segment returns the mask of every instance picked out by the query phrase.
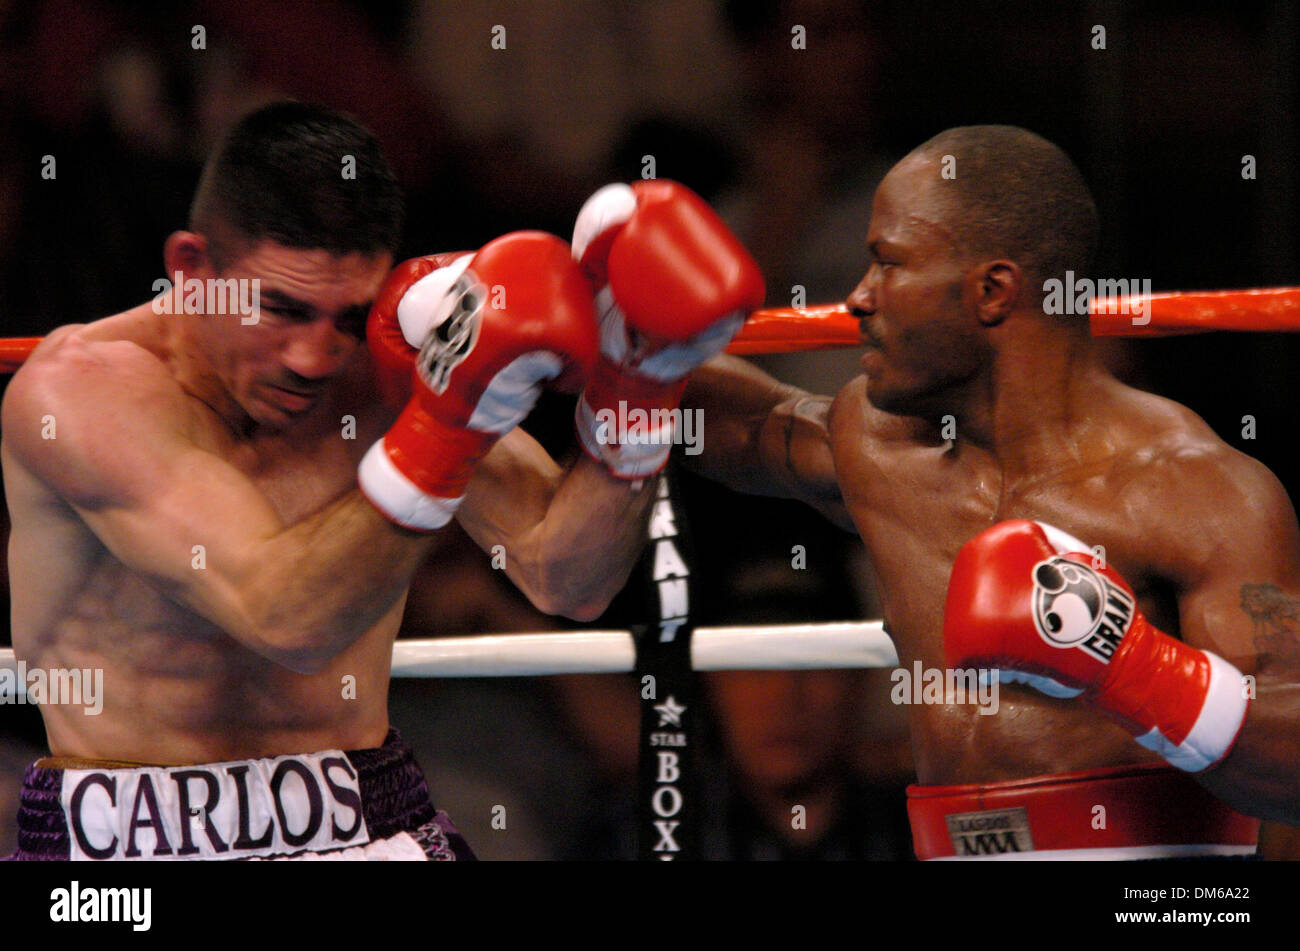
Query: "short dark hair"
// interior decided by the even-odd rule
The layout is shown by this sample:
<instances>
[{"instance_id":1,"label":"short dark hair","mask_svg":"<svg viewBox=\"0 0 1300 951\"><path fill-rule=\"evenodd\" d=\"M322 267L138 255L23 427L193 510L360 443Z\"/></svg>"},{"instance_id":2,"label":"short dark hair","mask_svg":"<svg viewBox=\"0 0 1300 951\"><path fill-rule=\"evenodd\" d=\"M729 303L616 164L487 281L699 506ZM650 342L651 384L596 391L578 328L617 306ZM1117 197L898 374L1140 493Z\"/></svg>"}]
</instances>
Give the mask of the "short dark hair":
<instances>
[{"instance_id":1,"label":"short dark hair","mask_svg":"<svg viewBox=\"0 0 1300 951\"><path fill-rule=\"evenodd\" d=\"M224 247L226 233L231 239L271 240L292 248L326 250L335 254L396 252L401 234L403 211L401 189L373 134L351 117L323 106L280 100L251 112L230 129L206 164L190 210L190 229L208 236L214 263L223 266L231 249Z\"/></svg>"},{"instance_id":2,"label":"short dark hair","mask_svg":"<svg viewBox=\"0 0 1300 951\"><path fill-rule=\"evenodd\" d=\"M932 193L948 206L948 223L962 251L1010 257L1039 281L1069 269L1084 274L1091 269L1096 249L1099 226L1096 206L1082 174L1066 153L1053 143L1023 128L1001 125L952 127L914 149L912 155L939 161L947 154L955 158L955 178L937 177Z\"/></svg>"}]
</instances>

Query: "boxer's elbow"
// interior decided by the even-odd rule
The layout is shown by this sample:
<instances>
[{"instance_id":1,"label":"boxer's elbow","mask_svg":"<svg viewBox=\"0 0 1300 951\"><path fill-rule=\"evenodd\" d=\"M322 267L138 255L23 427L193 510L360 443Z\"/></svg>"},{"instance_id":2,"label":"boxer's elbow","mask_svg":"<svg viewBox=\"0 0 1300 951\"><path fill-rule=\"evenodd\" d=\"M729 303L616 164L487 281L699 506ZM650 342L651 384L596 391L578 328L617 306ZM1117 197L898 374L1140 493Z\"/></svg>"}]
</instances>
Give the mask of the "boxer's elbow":
<instances>
[{"instance_id":1,"label":"boxer's elbow","mask_svg":"<svg viewBox=\"0 0 1300 951\"><path fill-rule=\"evenodd\" d=\"M549 615L564 617L577 622L588 622L596 620L604 613L621 587L621 583L612 586L607 579L592 578L593 571L587 570L578 575L562 572L548 573L536 575L533 583L519 585L537 610Z\"/></svg>"},{"instance_id":2,"label":"boxer's elbow","mask_svg":"<svg viewBox=\"0 0 1300 951\"><path fill-rule=\"evenodd\" d=\"M591 579L591 585L571 591L564 608L559 613L575 621L582 622L590 622L598 619L606 612L616 597L626 586L636 561L632 560L621 570L609 571Z\"/></svg>"},{"instance_id":3,"label":"boxer's elbow","mask_svg":"<svg viewBox=\"0 0 1300 951\"><path fill-rule=\"evenodd\" d=\"M310 636L310 632L298 631L266 632L256 650L270 661L295 673L306 675L316 674L325 669L339 652L335 646L324 644L322 638Z\"/></svg>"},{"instance_id":4,"label":"boxer's elbow","mask_svg":"<svg viewBox=\"0 0 1300 951\"><path fill-rule=\"evenodd\" d=\"M303 650L285 654L278 662L282 666L297 674L306 675L312 675L317 674L326 669L335 655L331 653L322 653L318 651Z\"/></svg>"},{"instance_id":5,"label":"boxer's elbow","mask_svg":"<svg viewBox=\"0 0 1300 951\"><path fill-rule=\"evenodd\" d=\"M283 599L258 597L254 591L239 599L239 608L233 612L234 621L226 626L226 631L256 653L278 665L300 674L315 674L324 669L345 646L339 642L340 631L337 618L313 618L303 611L287 609Z\"/></svg>"},{"instance_id":6,"label":"boxer's elbow","mask_svg":"<svg viewBox=\"0 0 1300 951\"><path fill-rule=\"evenodd\" d=\"M526 589L525 593L535 608L547 615L563 617L579 622L587 622L594 621L602 615L613 598L612 594L608 597L559 588L554 589Z\"/></svg>"},{"instance_id":7,"label":"boxer's elbow","mask_svg":"<svg viewBox=\"0 0 1300 951\"><path fill-rule=\"evenodd\" d=\"M261 627L244 633L237 638L253 651L275 664L299 674L308 675L318 673L325 668L338 651L323 643L321 638L304 629L277 629L269 627Z\"/></svg>"},{"instance_id":8,"label":"boxer's elbow","mask_svg":"<svg viewBox=\"0 0 1300 951\"><path fill-rule=\"evenodd\" d=\"M516 558L507 563L506 573L537 610L549 615L565 617L575 621L586 622L599 618L626 583L640 549L640 544L612 545L594 534L605 526L589 522L590 530L586 536L563 529L557 532L553 526L541 526L522 543L511 546ZM639 527L630 536L638 540L644 536L644 527Z\"/></svg>"},{"instance_id":9,"label":"boxer's elbow","mask_svg":"<svg viewBox=\"0 0 1300 951\"><path fill-rule=\"evenodd\" d=\"M247 625L226 623L222 625L226 633L248 650L270 662L299 674L315 674L324 669L338 651L325 646L309 632L302 629L279 629L263 624L253 622Z\"/></svg>"},{"instance_id":10,"label":"boxer's elbow","mask_svg":"<svg viewBox=\"0 0 1300 951\"><path fill-rule=\"evenodd\" d=\"M586 623L594 621L604 614L612 600L612 596L601 600L590 600L582 602L577 602L567 605L557 613L573 621Z\"/></svg>"}]
</instances>

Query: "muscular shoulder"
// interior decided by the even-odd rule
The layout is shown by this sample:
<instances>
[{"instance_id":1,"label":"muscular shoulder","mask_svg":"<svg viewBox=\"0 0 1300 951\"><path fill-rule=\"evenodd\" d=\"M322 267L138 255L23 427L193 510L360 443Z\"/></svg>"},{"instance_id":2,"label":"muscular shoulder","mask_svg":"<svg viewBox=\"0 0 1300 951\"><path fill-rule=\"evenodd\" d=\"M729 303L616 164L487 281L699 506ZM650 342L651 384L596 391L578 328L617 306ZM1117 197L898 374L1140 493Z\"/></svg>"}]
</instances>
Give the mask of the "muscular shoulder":
<instances>
[{"instance_id":1,"label":"muscular shoulder","mask_svg":"<svg viewBox=\"0 0 1300 951\"><path fill-rule=\"evenodd\" d=\"M1252 458L1226 444L1199 416L1180 404L1145 393L1140 395L1129 418L1135 421L1117 462L1125 477L1125 490L1130 493L1166 495L1185 503L1204 497L1195 507L1209 509L1270 494L1272 487L1280 488L1267 468ZM1210 493L1230 490L1229 496L1216 498Z\"/></svg>"},{"instance_id":2,"label":"muscular shoulder","mask_svg":"<svg viewBox=\"0 0 1300 951\"><path fill-rule=\"evenodd\" d=\"M74 418L93 415L102 420L108 411L132 405L151 405L161 397L165 404L154 408L161 411L182 392L160 358L136 342L126 339L99 339L92 324L59 328L47 337L15 375L6 394L4 429L10 431L8 414L17 414L26 409L39 409L42 401Z\"/></svg>"},{"instance_id":3,"label":"muscular shoulder","mask_svg":"<svg viewBox=\"0 0 1300 951\"><path fill-rule=\"evenodd\" d=\"M1116 500L1121 510L1132 514L1135 523L1187 576L1202 574L1216 564L1250 552L1250 558L1295 561L1297 543L1295 514L1285 489L1265 465L1222 441L1198 416L1179 404L1143 393L1143 431L1119 467L1122 475Z\"/></svg>"},{"instance_id":4,"label":"muscular shoulder","mask_svg":"<svg viewBox=\"0 0 1300 951\"><path fill-rule=\"evenodd\" d=\"M6 391L0 424L8 453L38 477L75 501L88 500L113 484L114 461L151 434L182 431L186 415L183 394L163 362L153 353L131 340L97 339L97 324L63 327L51 333L15 375Z\"/></svg>"}]
</instances>

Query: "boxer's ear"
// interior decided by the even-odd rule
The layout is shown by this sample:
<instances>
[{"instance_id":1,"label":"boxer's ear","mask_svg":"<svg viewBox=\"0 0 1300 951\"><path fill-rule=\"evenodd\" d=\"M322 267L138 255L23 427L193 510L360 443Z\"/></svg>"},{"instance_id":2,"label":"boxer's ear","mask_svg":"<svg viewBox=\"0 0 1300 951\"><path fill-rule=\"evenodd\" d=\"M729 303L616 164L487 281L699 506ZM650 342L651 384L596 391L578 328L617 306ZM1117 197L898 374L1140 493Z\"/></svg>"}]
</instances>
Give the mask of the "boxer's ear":
<instances>
[{"instance_id":1,"label":"boxer's ear","mask_svg":"<svg viewBox=\"0 0 1300 951\"><path fill-rule=\"evenodd\" d=\"M1023 271L1014 261L1003 259L982 262L973 269L969 276L972 283L971 294L976 315L983 326L990 327L998 326L1019 305L1025 280Z\"/></svg>"},{"instance_id":2,"label":"boxer's ear","mask_svg":"<svg viewBox=\"0 0 1300 951\"><path fill-rule=\"evenodd\" d=\"M208 240L203 234L187 231L175 231L167 238L164 245L164 262L168 278L177 273L194 276L203 279L215 272L210 252Z\"/></svg>"}]
</instances>

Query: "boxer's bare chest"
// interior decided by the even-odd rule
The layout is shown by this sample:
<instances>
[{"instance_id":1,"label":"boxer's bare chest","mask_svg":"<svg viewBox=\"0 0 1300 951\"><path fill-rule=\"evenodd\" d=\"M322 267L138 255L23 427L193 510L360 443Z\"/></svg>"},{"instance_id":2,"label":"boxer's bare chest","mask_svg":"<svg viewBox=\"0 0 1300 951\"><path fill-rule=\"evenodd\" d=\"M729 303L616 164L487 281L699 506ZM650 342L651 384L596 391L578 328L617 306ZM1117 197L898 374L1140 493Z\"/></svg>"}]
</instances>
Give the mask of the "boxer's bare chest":
<instances>
[{"instance_id":1,"label":"boxer's bare chest","mask_svg":"<svg viewBox=\"0 0 1300 951\"><path fill-rule=\"evenodd\" d=\"M859 427L855 439L832 439L837 474L845 502L867 548L882 603L886 625L897 646L901 668L910 673L945 669L942 646L943 608L951 569L960 547L983 530L1005 519L1028 518L1051 523L1086 542L1133 582L1144 610L1167 630L1178 630L1173 598L1154 580L1143 539L1114 501L1118 487L1126 477L1124 463L1110 458L1043 471L1030 479L1007 480L994 457L980 450L925 441L882 439ZM955 782L1027 775L1144 758L1120 730L1098 720L1090 711L1046 698L1027 688L1004 687L1000 690L1003 716L983 716L977 696L962 705L914 703L909 711L919 775L922 782ZM1060 739L1076 735L1087 740L1073 746ZM1085 760L1076 760L1074 749L1086 748Z\"/></svg>"},{"instance_id":2,"label":"boxer's bare chest","mask_svg":"<svg viewBox=\"0 0 1300 951\"><path fill-rule=\"evenodd\" d=\"M365 448L355 423L332 424L333 412L288 432L258 434L245 438L236 437L203 409L194 433L197 444L236 468L271 505L287 528L341 497L356 485L356 466ZM153 640L158 637L177 649L172 655L183 666L190 649L207 658L212 648L235 646L216 626L156 590L107 552L103 552L86 586L87 604L82 606L87 620L118 623L132 630L134 643L158 646ZM196 571L201 567L205 555L200 538L192 549Z\"/></svg>"},{"instance_id":3,"label":"boxer's bare chest","mask_svg":"<svg viewBox=\"0 0 1300 951\"><path fill-rule=\"evenodd\" d=\"M990 455L977 451L925 446L894 446L868 443L854 451L838 451L836 459L846 503L872 558L891 630L903 653L935 663L940 662L942 606L951 569L960 548L978 533L1002 520L1024 518L1047 522L1075 536L1131 579L1146 607L1175 631L1177 624L1144 556L1147 544L1125 513L1116 509L1117 481L1114 464L1104 461L1063 468L1028 481L1008 481Z\"/></svg>"},{"instance_id":4,"label":"boxer's bare chest","mask_svg":"<svg viewBox=\"0 0 1300 951\"><path fill-rule=\"evenodd\" d=\"M245 441L214 446L215 450L244 474L272 505L286 525L293 524L337 498L356 485L356 471L363 449L344 425L316 427L310 432L286 434L268 434Z\"/></svg>"}]
</instances>

